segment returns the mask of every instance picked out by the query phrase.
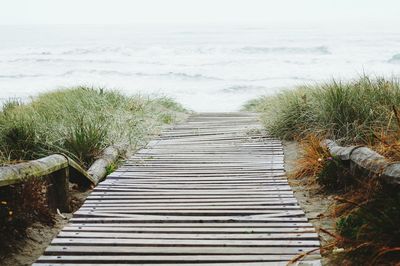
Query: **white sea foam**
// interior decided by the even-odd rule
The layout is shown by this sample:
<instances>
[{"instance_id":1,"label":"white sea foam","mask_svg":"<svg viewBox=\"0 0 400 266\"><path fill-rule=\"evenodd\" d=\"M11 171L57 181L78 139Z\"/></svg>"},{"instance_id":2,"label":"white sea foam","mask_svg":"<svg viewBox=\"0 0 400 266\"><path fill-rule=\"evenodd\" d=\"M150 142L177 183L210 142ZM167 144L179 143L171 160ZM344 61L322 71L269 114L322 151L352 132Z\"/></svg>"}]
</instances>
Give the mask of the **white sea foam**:
<instances>
[{"instance_id":1,"label":"white sea foam","mask_svg":"<svg viewBox=\"0 0 400 266\"><path fill-rule=\"evenodd\" d=\"M395 76L400 74L400 31L394 27L382 29L301 27L251 25L241 26L156 26L109 26L105 27L77 26L50 27L38 26L0 26L0 98L33 96L40 92L68 86L81 85L107 87L121 90L128 94L141 93L168 95L175 98L189 108L201 111L230 111L239 109L244 102L259 95L274 93L283 89L333 78L346 79L354 78L364 73L376 75Z\"/></svg>"},{"instance_id":2,"label":"white sea foam","mask_svg":"<svg viewBox=\"0 0 400 266\"><path fill-rule=\"evenodd\" d=\"M310 47L259 47L251 46L249 47L244 47L238 50L238 52L256 54L268 53L279 54L331 54L326 46Z\"/></svg>"},{"instance_id":3,"label":"white sea foam","mask_svg":"<svg viewBox=\"0 0 400 266\"><path fill-rule=\"evenodd\" d=\"M400 53L393 55L392 58L387 62L392 63L400 63Z\"/></svg>"}]
</instances>

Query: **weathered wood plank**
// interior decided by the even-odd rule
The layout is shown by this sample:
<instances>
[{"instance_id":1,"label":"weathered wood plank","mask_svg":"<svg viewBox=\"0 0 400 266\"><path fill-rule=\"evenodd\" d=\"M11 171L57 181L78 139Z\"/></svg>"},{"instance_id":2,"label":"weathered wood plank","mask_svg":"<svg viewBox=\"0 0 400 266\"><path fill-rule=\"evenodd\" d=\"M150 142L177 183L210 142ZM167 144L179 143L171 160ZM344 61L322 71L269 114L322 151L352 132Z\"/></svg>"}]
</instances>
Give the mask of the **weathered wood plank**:
<instances>
[{"instance_id":1,"label":"weathered wood plank","mask_svg":"<svg viewBox=\"0 0 400 266\"><path fill-rule=\"evenodd\" d=\"M173 247L158 247L154 246L144 247L140 247L132 246L128 247L102 246L88 245L86 246L50 246L45 253L47 255L84 255L88 254L95 255L108 255L106 254L115 255L152 254L156 255L169 254L203 254L207 255L214 254L225 255L229 254L256 255L268 255L272 254L285 255L294 255L315 250L311 247L300 248L302 247L226 247L181 247L177 246Z\"/></svg>"},{"instance_id":2,"label":"weathered wood plank","mask_svg":"<svg viewBox=\"0 0 400 266\"><path fill-rule=\"evenodd\" d=\"M274 261L275 262L244 262L222 263L196 263L195 266L287 266L287 261L278 262ZM75 264L77 263L54 262L49 263L34 263L33 266L55 266L59 265L66 266L77 266L75 265L84 266L110 266L110 263L83 263ZM306 264L303 262L297 262L292 265L295 266L305 266L303 265L312 266L321 266L319 260L312 261L307 259ZM144 263L139 263L135 266L176 266L176 263L170 264L172 263L148 263L142 264ZM179 263L179 266L193 266L193 263ZM118 266L126 266L126 263L115 263L115 262L111 265Z\"/></svg>"},{"instance_id":3,"label":"weathered wood plank","mask_svg":"<svg viewBox=\"0 0 400 266\"><path fill-rule=\"evenodd\" d=\"M44 255L37 262L57 262L61 261L70 262L87 262L91 263L102 262L110 262L108 263L123 261L126 263L154 263L167 262L178 263L185 262L189 263L210 262L248 262L281 261L290 261L295 256L289 255L256 255L252 254L253 255L178 255L171 256L155 255L126 255L122 258L118 256L104 255L99 255L95 256L91 255L56 255L58 256ZM310 255L309 258L314 259L319 258L319 256Z\"/></svg>"},{"instance_id":4,"label":"weathered wood plank","mask_svg":"<svg viewBox=\"0 0 400 266\"><path fill-rule=\"evenodd\" d=\"M120 227L123 231L123 228L127 227L154 228L185 228L189 227L194 229L197 228L273 228L284 228L291 227L298 228L309 227L313 227L312 223L302 222L278 222L260 222L262 223L252 222L244 223L232 221L230 222L215 222L211 223L207 222L199 223L176 223L172 222L166 223L120 223L114 223L110 222L108 223L90 222L86 221L81 223L72 221L68 226L93 227Z\"/></svg>"},{"instance_id":5,"label":"weathered wood plank","mask_svg":"<svg viewBox=\"0 0 400 266\"><path fill-rule=\"evenodd\" d=\"M253 233L311 233L315 231L312 227L302 227L304 228L296 227L277 228L271 227L257 228L247 227L239 228L219 227L209 228L211 227L202 228L198 228L188 227L184 228L176 227L172 228L146 227L129 227L121 228L118 226L114 227L106 226L108 227L102 226L98 227L92 226L67 226L63 228L64 232L108 232L133 233L145 233L143 232L152 233L211 233L215 234L238 233L246 234Z\"/></svg>"},{"instance_id":6,"label":"weathered wood plank","mask_svg":"<svg viewBox=\"0 0 400 266\"><path fill-rule=\"evenodd\" d=\"M111 245L116 246L130 246L128 245L143 246L213 246L220 247L218 246L239 247L246 247L252 246L257 247L319 247L320 244L318 240L248 240L244 239L238 240L212 240L190 239L192 240L184 239L128 239L102 238L55 238L51 243L55 245L91 245L95 244L97 246Z\"/></svg>"},{"instance_id":7,"label":"weathered wood plank","mask_svg":"<svg viewBox=\"0 0 400 266\"><path fill-rule=\"evenodd\" d=\"M307 221L307 219L300 217L305 215L302 211L283 211L263 213L255 212L244 213L232 212L221 213L219 212L194 212L190 213L186 212L176 213L172 212L162 213L139 213L141 214L133 213L112 212L92 211L84 211L80 210L75 213L75 217L83 217L87 218L94 217L102 217L101 220L107 220L106 217L112 220L115 218L126 219L130 221L142 221L163 222L170 221L174 222L191 221L201 222L210 221L251 221L266 222L275 221L284 222Z\"/></svg>"},{"instance_id":8,"label":"weathered wood plank","mask_svg":"<svg viewBox=\"0 0 400 266\"><path fill-rule=\"evenodd\" d=\"M288 240L309 239L315 239L319 236L315 233L304 233L300 232L294 233L254 233L250 231L247 233L241 233L229 234L225 233L213 234L201 233L203 234L179 233L134 233L120 232L122 233L114 232L88 232L84 231L74 232L63 231L57 236L63 238L107 238L130 239L202 239L206 240L215 239L235 239L258 240L280 239L281 240L290 239Z\"/></svg>"},{"instance_id":9,"label":"weathered wood plank","mask_svg":"<svg viewBox=\"0 0 400 266\"><path fill-rule=\"evenodd\" d=\"M186 206L194 207L197 206L240 206L245 205L243 206L256 205L270 205L293 204L297 204L297 202L294 198L290 200L281 200L259 201L239 201L241 200L233 201L229 200L229 201L216 202L209 200L202 202L187 202L187 200L175 202L163 202L165 201L157 202L152 202L144 201L140 202L131 200L116 200L112 201L108 200L103 200L105 201L99 200L95 201L87 200L85 205L86 207L97 206L111 206L115 207L122 206L148 207L149 206L156 207L179 206L183 207Z\"/></svg>"}]
</instances>

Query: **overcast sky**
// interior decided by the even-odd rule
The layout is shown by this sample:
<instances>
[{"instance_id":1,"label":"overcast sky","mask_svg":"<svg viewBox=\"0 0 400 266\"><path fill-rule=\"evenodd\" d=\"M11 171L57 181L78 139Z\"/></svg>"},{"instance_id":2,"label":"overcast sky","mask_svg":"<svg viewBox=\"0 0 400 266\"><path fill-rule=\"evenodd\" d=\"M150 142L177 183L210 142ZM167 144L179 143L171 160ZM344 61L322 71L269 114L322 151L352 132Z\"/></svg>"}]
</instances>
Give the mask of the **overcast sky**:
<instances>
[{"instance_id":1,"label":"overcast sky","mask_svg":"<svg viewBox=\"0 0 400 266\"><path fill-rule=\"evenodd\" d=\"M179 22L192 23L202 23L206 22L215 23L227 22L232 23L260 22L329 21L396 21L400 23L400 0L139 0L0 0L0 24L132 24L140 22L165 23L175 23Z\"/></svg>"}]
</instances>

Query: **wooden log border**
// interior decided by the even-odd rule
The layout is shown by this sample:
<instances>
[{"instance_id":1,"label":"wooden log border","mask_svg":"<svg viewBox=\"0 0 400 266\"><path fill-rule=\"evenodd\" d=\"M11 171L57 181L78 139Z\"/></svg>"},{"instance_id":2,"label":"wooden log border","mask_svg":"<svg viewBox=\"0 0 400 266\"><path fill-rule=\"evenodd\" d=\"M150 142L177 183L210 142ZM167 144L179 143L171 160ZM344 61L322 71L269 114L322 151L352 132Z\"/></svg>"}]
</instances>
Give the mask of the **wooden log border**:
<instances>
[{"instance_id":1,"label":"wooden log border","mask_svg":"<svg viewBox=\"0 0 400 266\"><path fill-rule=\"evenodd\" d=\"M382 177L386 183L393 185L400 185L400 162L391 162L386 158L378 153L372 150L367 147L361 146L355 146L343 147L338 145L335 141L328 139L321 141L321 145L328 148L329 152L334 156L345 162L350 164L350 168L355 170L358 169L363 171L370 175L378 175Z\"/></svg>"},{"instance_id":2,"label":"wooden log border","mask_svg":"<svg viewBox=\"0 0 400 266\"><path fill-rule=\"evenodd\" d=\"M94 184L93 178L76 162L65 155L61 154L55 154L40 159L7 166L0 167L0 187L2 187L25 182L37 178L43 178L50 175L50 180L56 196L55 200L56 202L56 207L63 212L70 212L70 199L69 186L70 172L78 173L80 179L83 179L85 183Z\"/></svg>"},{"instance_id":3,"label":"wooden log border","mask_svg":"<svg viewBox=\"0 0 400 266\"><path fill-rule=\"evenodd\" d=\"M79 164L64 154L55 154L39 159L12 165L0 167L0 187L2 187L25 182L37 178L42 178L46 176L49 176L57 198L55 199L57 208L58 208L63 212L70 212L70 202L69 183L71 172L78 176L79 182L93 187L105 178L108 166L117 161L120 156L126 153L126 149L118 146L110 146L103 151L103 156L94 162L87 172Z\"/></svg>"},{"instance_id":4,"label":"wooden log border","mask_svg":"<svg viewBox=\"0 0 400 266\"><path fill-rule=\"evenodd\" d=\"M94 162L88 170L88 173L92 178L94 185L96 185L100 182L106 177L107 173L107 168L112 164L116 162L121 156L125 155L127 151L126 147L114 145L115 146L110 146L103 151L103 155L98 159Z\"/></svg>"}]
</instances>

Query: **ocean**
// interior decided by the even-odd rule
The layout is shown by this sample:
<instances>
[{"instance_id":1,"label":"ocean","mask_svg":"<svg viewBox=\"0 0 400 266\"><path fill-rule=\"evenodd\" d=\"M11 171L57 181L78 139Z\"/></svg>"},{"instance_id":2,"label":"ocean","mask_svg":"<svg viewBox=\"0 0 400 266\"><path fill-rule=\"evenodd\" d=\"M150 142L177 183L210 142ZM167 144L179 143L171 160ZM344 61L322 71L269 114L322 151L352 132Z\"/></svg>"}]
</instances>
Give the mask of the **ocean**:
<instances>
[{"instance_id":1,"label":"ocean","mask_svg":"<svg viewBox=\"0 0 400 266\"><path fill-rule=\"evenodd\" d=\"M245 102L260 95L267 95L297 86L332 80L346 80L356 78L364 74L375 76L398 77L400 73L400 31L396 25L374 27L303 25L168 25L102 26L36 26L0 26L0 99L15 98L27 99L39 93L60 88L81 85L122 90L125 94L163 95L170 96L194 111L238 111Z\"/></svg>"}]
</instances>

